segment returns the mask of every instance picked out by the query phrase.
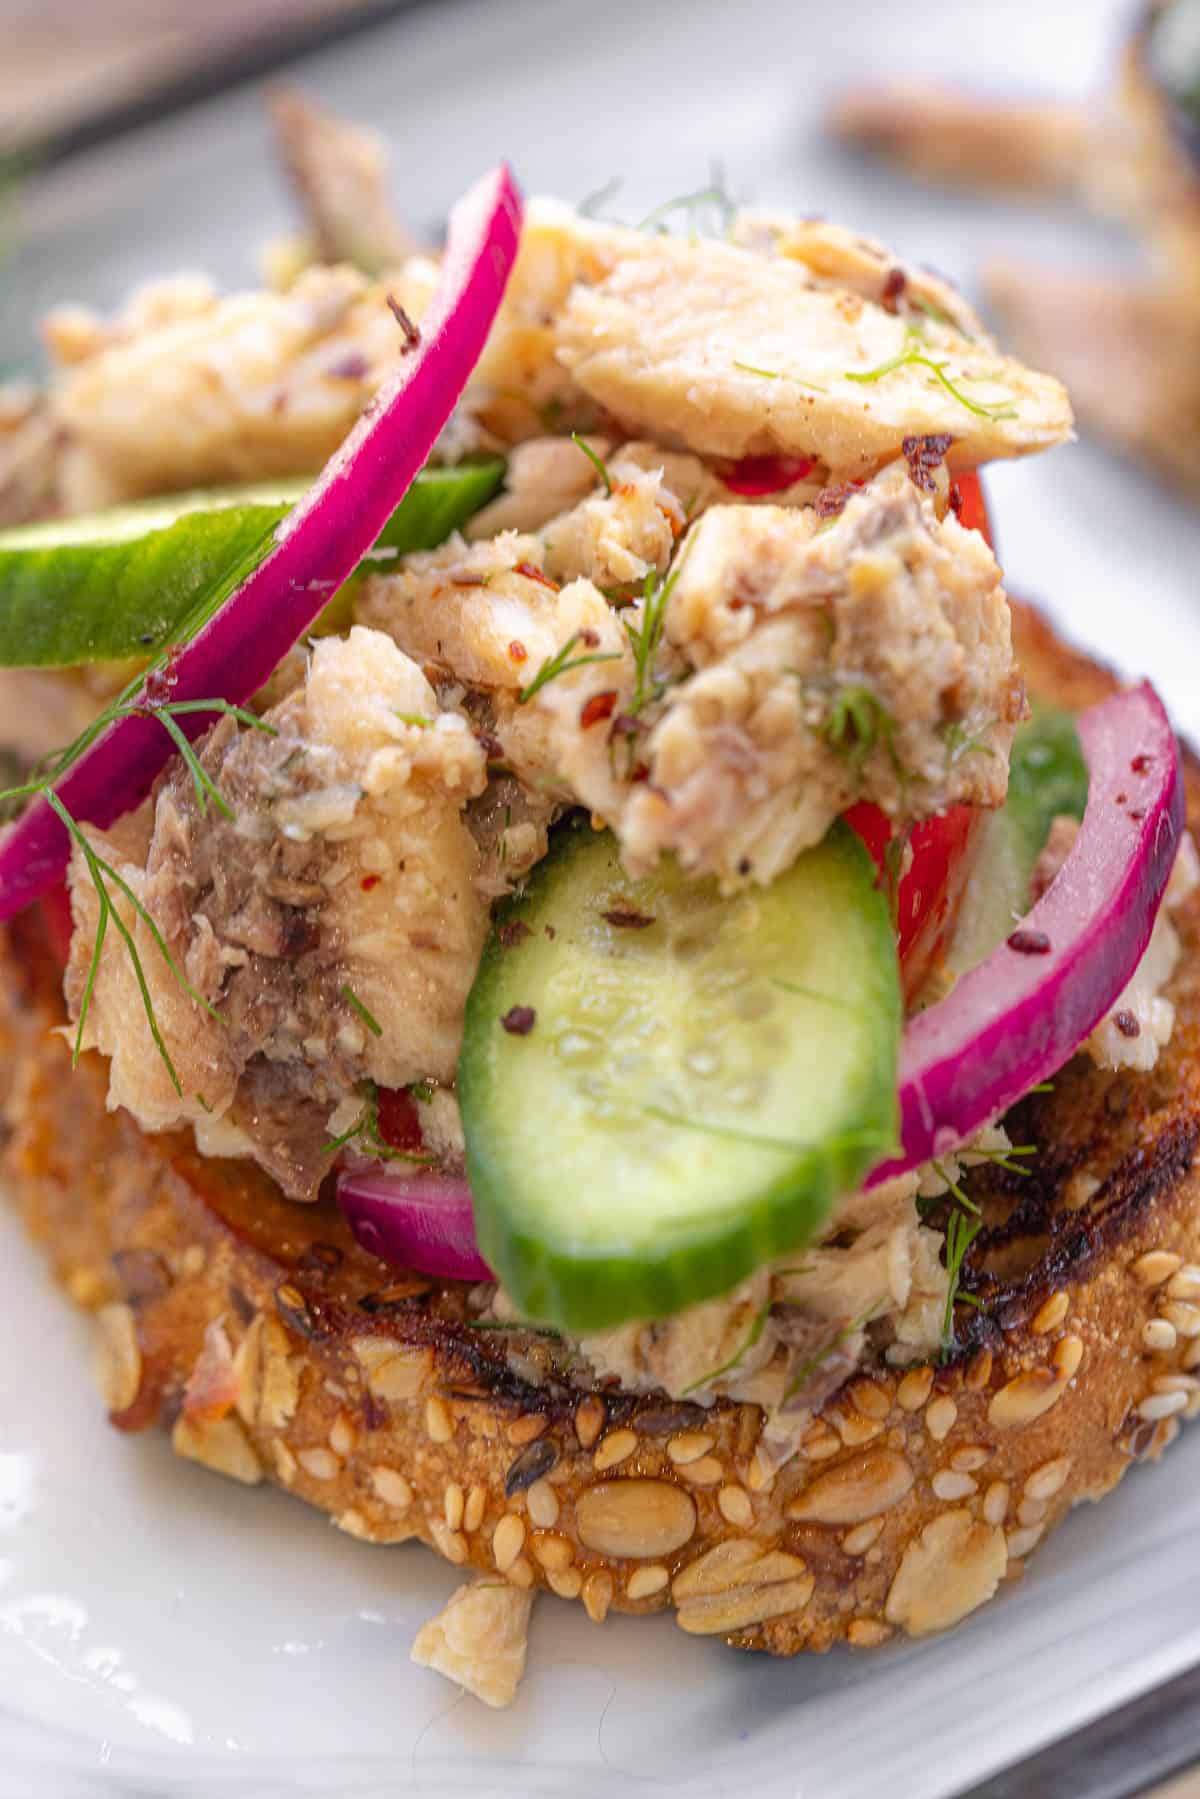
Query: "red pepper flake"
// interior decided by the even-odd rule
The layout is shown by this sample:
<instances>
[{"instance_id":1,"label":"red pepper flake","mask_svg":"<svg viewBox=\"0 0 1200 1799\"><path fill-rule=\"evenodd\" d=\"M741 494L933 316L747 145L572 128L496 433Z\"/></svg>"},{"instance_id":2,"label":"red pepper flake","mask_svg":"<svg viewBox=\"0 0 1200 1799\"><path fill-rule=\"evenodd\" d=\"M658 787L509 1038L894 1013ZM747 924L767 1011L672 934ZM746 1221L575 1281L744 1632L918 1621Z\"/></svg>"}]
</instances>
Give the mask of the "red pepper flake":
<instances>
[{"instance_id":1,"label":"red pepper flake","mask_svg":"<svg viewBox=\"0 0 1200 1799\"><path fill-rule=\"evenodd\" d=\"M632 783L643 783L649 781L650 767L644 762L638 762L632 770L629 778Z\"/></svg>"},{"instance_id":2,"label":"red pepper flake","mask_svg":"<svg viewBox=\"0 0 1200 1799\"><path fill-rule=\"evenodd\" d=\"M600 644L599 634L593 629L589 627L581 630L579 634L580 640L587 648L594 649Z\"/></svg>"},{"instance_id":3,"label":"red pepper flake","mask_svg":"<svg viewBox=\"0 0 1200 1799\"><path fill-rule=\"evenodd\" d=\"M1147 753L1140 753L1132 759L1130 766L1131 772L1138 774L1144 774L1153 765L1153 757Z\"/></svg>"},{"instance_id":4,"label":"red pepper flake","mask_svg":"<svg viewBox=\"0 0 1200 1799\"><path fill-rule=\"evenodd\" d=\"M1035 929L1019 928L1007 938L1007 945L1017 953L1029 955L1043 955L1049 953L1052 947L1049 937L1042 931Z\"/></svg>"},{"instance_id":5,"label":"red pepper flake","mask_svg":"<svg viewBox=\"0 0 1200 1799\"><path fill-rule=\"evenodd\" d=\"M1128 803L1128 795L1124 792L1120 792L1116 797L1116 803L1122 806Z\"/></svg>"},{"instance_id":6,"label":"red pepper flake","mask_svg":"<svg viewBox=\"0 0 1200 1799\"><path fill-rule=\"evenodd\" d=\"M944 461L946 454L955 439L948 432L919 436L907 436L902 441L902 452L908 464L911 479L918 488L927 492L936 492L935 473Z\"/></svg>"},{"instance_id":7,"label":"red pepper flake","mask_svg":"<svg viewBox=\"0 0 1200 1799\"><path fill-rule=\"evenodd\" d=\"M1142 822L1146 816L1146 811L1143 809L1130 809L1128 815L1131 820L1135 822Z\"/></svg>"},{"instance_id":8,"label":"red pepper flake","mask_svg":"<svg viewBox=\"0 0 1200 1799\"><path fill-rule=\"evenodd\" d=\"M382 877L378 874L372 873L363 877L360 884L362 891L367 892L371 891L380 884Z\"/></svg>"},{"instance_id":9,"label":"red pepper flake","mask_svg":"<svg viewBox=\"0 0 1200 1799\"><path fill-rule=\"evenodd\" d=\"M618 696L616 690L609 690L592 695L583 706L580 713L580 727L585 730L611 717L615 709Z\"/></svg>"},{"instance_id":10,"label":"red pepper flake","mask_svg":"<svg viewBox=\"0 0 1200 1799\"><path fill-rule=\"evenodd\" d=\"M1121 1010L1114 1015L1114 1023L1118 1031L1125 1037L1129 1039L1136 1039L1140 1034L1140 1024L1134 1013L1128 1010Z\"/></svg>"},{"instance_id":11,"label":"red pepper flake","mask_svg":"<svg viewBox=\"0 0 1200 1799\"><path fill-rule=\"evenodd\" d=\"M414 352L422 342L420 330L402 306L390 292L387 296L387 303L389 308L400 327L404 337L404 344L401 352L402 356Z\"/></svg>"},{"instance_id":12,"label":"red pepper flake","mask_svg":"<svg viewBox=\"0 0 1200 1799\"><path fill-rule=\"evenodd\" d=\"M508 646L508 655L513 662L522 663L527 660L528 654L526 646L518 640L512 640Z\"/></svg>"},{"instance_id":13,"label":"red pepper flake","mask_svg":"<svg viewBox=\"0 0 1200 1799\"><path fill-rule=\"evenodd\" d=\"M907 275L901 267L893 267L886 276L881 295L880 303L884 310L894 315L898 309L897 303L907 287Z\"/></svg>"},{"instance_id":14,"label":"red pepper flake","mask_svg":"<svg viewBox=\"0 0 1200 1799\"><path fill-rule=\"evenodd\" d=\"M605 911L602 915L606 922L615 928L642 930L649 927L655 923L655 916L642 913L633 907L615 907Z\"/></svg>"},{"instance_id":15,"label":"red pepper flake","mask_svg":"<svg viewBox=\"0 0 1200 1799\"><path fill-rule=\"evenodd\" d=\"M740 876L745 877L749 876L752 871L752 864L750 858L742 856L737 865L737 872Z\"/></svg>"},{"instance_id":16,"label":"red pepper flake","mask_svg":"<svg viewBox=\"0 0 1200 1799\"><path fill-rule=\"evenodd\" d=\"M814 508L820 518L831 519L840 515L854 491L853 483L835 483L823 488L816 498Z\"/></svg>"},{"instance_id":17,"label":"red pepper flake","mask_svg":"<svg viewBox=\"0 0 1200 1799\"><path fill-rule=\"evenodd\" d=\"M559 585L534 565L526 560L514 565L513 572L525 578L535 582L555 593L560 592Z\"/></svg>"},{"instance_id":18,"label":"red pepper flake","mask_svg":"<svg viewBox=\"0 0 1200 1799\"><path fill-rule=\"evenodd\" d=\"M509 1035L526 1036L533 1030L536 1019L536 1012L531 1006L512 1006L500 1019L502 1027Z\"/></svg>"},{"instance_id":19,"label":"red pepper flake","mask_svg":"<svg viewBox=\"0 0 1200 1799\"><path fill-rule=\"evenodd\" d=\"M497 932L498 940L503 948L510 948L517 947L527 938L531 935L530 927L522 920L516 918L500 926Z\"/></svg>"},{"instance_id":20,"label":"red pepper flake","mask_svg":"<svg viewBox=\"0 0 1200 1799\"><path fill-rule=\"evenodd\" d=\"M545 934L548 940L554 941L557 934L555 927L547 923L544 927Z\"/></svg>"}]
</instances>

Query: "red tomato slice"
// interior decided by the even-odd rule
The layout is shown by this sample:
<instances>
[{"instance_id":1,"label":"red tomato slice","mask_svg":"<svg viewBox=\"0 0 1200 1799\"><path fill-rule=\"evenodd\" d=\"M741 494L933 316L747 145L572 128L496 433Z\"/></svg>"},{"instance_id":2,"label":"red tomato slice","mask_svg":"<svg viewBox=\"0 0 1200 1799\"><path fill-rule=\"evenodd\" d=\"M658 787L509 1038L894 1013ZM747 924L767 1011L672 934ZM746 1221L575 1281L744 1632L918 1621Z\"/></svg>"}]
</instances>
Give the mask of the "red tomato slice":
<instances>
[{"instance_id":1,"label":"red tomato slice","mask_svg":"<svg viewBox=\"0 0 1200 1799\"><path fill-rule=\"evenodd\" d=\"M900 882L897 904L898 949L906 998L911 999L923 986L952 934L972 863L976 832L984 814L978 808L957 806L915 825L910 834L911 862ZM845 814L847 822L861 838L883 876L886 872L886 851L895 831L890 819L873 803L861 802Z\"/></svg>"},{"instance_id":2,"label":"red tomato slice","mask_svg":"<svg viewBox=\"0 0 1200 1799\"><path fill-rule=\"evenodd\" d=\"M955 478L961 504L956 509L960 522L964 527L979 531L991 549L995 548L985 499L979 475L973 469Z\"/></svg>"},{"instance_id":3,"label":"red tomato slice","mask_svg":"<svg viewBox=\"0 0 1200 1799\"><path fill-rule=\"evenodd\" d=\"M815 465L811 459L765 455L746 457L735 463L723 478L725 486L732 492L744 497L757 498L785 490L810 475Z\"/></svg>"}]
</instances>

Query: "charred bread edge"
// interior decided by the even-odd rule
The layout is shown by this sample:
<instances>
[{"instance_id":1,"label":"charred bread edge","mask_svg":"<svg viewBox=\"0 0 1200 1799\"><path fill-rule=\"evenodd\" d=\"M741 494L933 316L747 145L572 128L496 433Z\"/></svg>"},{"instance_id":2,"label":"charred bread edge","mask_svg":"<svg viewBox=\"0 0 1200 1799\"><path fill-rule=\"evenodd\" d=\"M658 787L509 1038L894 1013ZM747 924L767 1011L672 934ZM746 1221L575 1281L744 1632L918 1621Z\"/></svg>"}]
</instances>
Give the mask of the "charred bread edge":
<instances>
[{"instance_id":1,"label":"charred bread edge","mask_svg":"<svg viewBox=\"0 0 1200 1799\"><path fill-rule=\"evenodd\" d=\"M990 1301L951 1362L862 1369L824 1405L795 1458L768 1484L755 1484L759 1410L726 1402L713 1408L530 1379L514 1371L504 1343L464 1322L462 1288L402 1277L356 1247L332 1205L293 1207L242 1165L204 1162L183 1137L143 1135L127 1114L105 1110L106 1067L94 1056L72 1077L56 977L32 913L6 929L0 1018L8 1130L0 1176L71 1298L98 1315L101 1383L114 1425L128 1432L165 1424L179 1452L241 1481L272 1481L331 1514L338 1527L373 1544L421 1538L450 1561L583 1602L590 1617L675 1608L682 1628L782 1655L950 1627L992 1595L1075 1503L1106 1493L1134 1461L1157 1457L1200 1406L1200 1186L1191 1170L1200 1132L1200 898L1175 913L1184 943L1174 1040L1152 1076L1105 1077L1077 1063L1039 1120L1054 1127L1034 1201L1000 1194L1002 1223L987 1233L1000 1273L972 1265L968 1280ZM1078 708L1113 688L1113 676L1061 645L1037 614L1017 606L1013 626L1031 690ZM1191 827L1200 825L1200 765L1187 759ZM196 1373L208 1326L209 1364Z\"/></svg>"}]
</instances>

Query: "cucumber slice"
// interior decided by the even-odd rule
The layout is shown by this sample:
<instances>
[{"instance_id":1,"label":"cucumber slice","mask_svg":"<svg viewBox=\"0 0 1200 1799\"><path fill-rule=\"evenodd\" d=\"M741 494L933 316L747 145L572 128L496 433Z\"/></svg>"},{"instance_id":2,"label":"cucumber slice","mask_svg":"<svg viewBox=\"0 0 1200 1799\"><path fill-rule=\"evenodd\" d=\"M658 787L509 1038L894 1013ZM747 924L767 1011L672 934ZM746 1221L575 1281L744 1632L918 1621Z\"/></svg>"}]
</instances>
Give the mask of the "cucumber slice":
<instances>
[{"instance_id":1,"label":"cucumber slice","mask_svg":"<svg viewBox=\"0 0 1200 1799\"><path fill-rule=\"evenodd\" d=\"M963 897L958 928L944 964L946 973L955 979L979 964L1002 942L1029 908L1031 876L1056 815L1082 817L1087 798L1088 775L1072 714L1049 706L1036 706L1033 717L1016 732L1010 763L1009 788L1005 805L982 821L976 857Z\"/></svg>"},{"instance_id":2,"label":"cucumber slice","mask_svg":"<svg viewBox=\"0 0 1200 1799\"><path fill-rule=\"evenodd\" d=\"M769 887L722 899L711 881L687 881L670 861L643 881L624 877L612 835L569 824L492 936L469 999L458 1087L480 1248L524 1314L578 1333L668 1313L728 1290L755 1268L811 1239L840 1195L894 1145L901 1005L894 935L872 861L855 834L841 824Z\"/></svg>"},{"instance_id":3,"label":"cucumber slice","mask_svg":"<svg viewBox=\"0 0 1200 1799\"><path fill-rule=\"evenodd\" d=\"M193 492L138 502L104 512L0 532L0 666L67 666L88 662L150 657L185 622L194 600L260 547L310 483L287 481ZM400 553L437 547L493 496L503 480L504 460L490 459L422 471L384 529L377 544Z\"/></svg>"}]
</instances>

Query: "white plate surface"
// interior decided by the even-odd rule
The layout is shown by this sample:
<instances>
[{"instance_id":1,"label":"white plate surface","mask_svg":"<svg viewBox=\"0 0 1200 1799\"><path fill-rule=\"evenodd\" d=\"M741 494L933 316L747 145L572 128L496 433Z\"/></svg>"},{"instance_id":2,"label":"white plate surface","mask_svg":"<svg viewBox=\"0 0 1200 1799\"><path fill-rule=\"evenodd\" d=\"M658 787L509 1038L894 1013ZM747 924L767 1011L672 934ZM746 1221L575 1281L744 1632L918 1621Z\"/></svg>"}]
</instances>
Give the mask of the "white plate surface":
<instances>
[{"instance_id":1,"label":"white plate surface","mask_svg":"<svg viewBox=\"0 0 1200 1799\"><path fill-rule=\"evenodd\" d=\"M109 1432L85 1376L87 1329L53 1292L11 1219L0 1216L0 1799L388 1794L744 1795L768 1799L932 1799L949 1794L1200 1658L1200 1441L1183 1441L1155 1473L1136 1472L1103 1507L1078 1514L1032 1561L1025 1581L945 1641L775 1665L686 1638L667 1620L589 1625L580 1609L545 1598L535 1611L528 1680L512 1712L492 1715L406 1660L413 1633L453 1589L455 1575L417 1547L375 1551L336 1535L318 1516L275 1492L243 1491L173 1459L164 1444ZM434 219L478 168L506 152L528 185L577 197L624 171L630 216L705 181L711 157L721 156L735 192L844 218L967 281L989 249L1082 259L1123 254L1113 237L1066 217L931 196L833 155L814 128L822 87L914 65L1006 85L1083 88L1103 70L1121 7L1069 0L1027 9L1006 0L928 0L919 14L874 0L849 8L781 0L698 0L653 6L642 0L452 0L323 55L306 76L329 99L370 118L394 139L413 218ZM286 222L254 95L205 107L49 176L2 300L15 342L42 305L65 296L112 304L131 281L188 263L246 280L256 244ZM1012 588L1046 597L1069 632L1128 669L1157 679L1185 729L1200 738L1200 518L1086 444L989 480Z\"/></svg>"}]
</instances>

